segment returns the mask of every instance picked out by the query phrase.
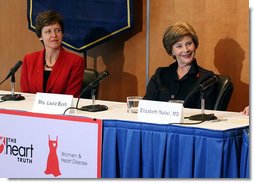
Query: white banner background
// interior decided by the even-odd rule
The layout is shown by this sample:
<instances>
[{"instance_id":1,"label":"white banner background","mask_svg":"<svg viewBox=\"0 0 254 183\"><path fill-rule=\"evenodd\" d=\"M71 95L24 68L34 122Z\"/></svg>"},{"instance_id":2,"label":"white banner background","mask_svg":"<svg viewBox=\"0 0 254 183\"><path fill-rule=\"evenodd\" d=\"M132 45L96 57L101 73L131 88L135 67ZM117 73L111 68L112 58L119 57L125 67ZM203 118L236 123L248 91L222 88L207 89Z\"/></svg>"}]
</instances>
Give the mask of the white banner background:
<instances>
[{"instance_id":1,"label":"white banner background","mask_svg":"<svg viewBox=\"0 0 254 183\"><path fill-rule=\"evenodd\" d=\"M21 155L11 155L10 151L11 147L5 147L4 151L0 155L0 177L15 178L93 178L97 178L97 164L98 152L98 127L97 123L84 122L91 119L79 117L80 121L34 117L5 114L0 114L0 136L9 138L10 142L7 144L18 149L20 148ZM55 140L58 136L58 141L57 154L61 175L55 177L53 174L47 175L43 172L47 169L47 161L50 149L49 148L49 139L48 134L51 140ZM22 157L25 148L28 148L28 157ZM33 147L32 158L31 155L31 147ZM18 150L13 152L17 154ZM26 162L20 162L21 159ZM8 150L8 154L6 154L6 150Z\"/></svg>"}]
</instances>

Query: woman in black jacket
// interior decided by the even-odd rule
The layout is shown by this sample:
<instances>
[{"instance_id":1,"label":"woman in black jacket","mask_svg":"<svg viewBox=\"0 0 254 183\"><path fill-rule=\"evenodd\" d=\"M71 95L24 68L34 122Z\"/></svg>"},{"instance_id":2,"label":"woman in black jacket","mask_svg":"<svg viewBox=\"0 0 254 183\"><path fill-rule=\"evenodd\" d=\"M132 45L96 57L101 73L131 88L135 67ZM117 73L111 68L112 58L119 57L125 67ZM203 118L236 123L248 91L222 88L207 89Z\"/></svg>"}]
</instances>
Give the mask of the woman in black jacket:
<instances>
[{"instance_id":1,"label":"woman in black jacket","mask_svg":"<svg viewBox=\"0 0 254 183\"><path fill-rule=\"evenodd\" d=\"M195 57L195 53L199 43L198 38L195 31L192 26L187 23L183 22L179 22L168 27L164 35L163 40L163 44L168 54L174 58L176 61L167 67L159 67L149 81L144 99L149 100L165 101L174 100L184 100L184 107L189 108L201 108L201 88L199 88L200 84L210 78L214 76L214 73L203 68L198 65ZM212 85L203 92L205 100L205 109L213 109L214 107L216 96L216 85Z\"/></svg>"}]
</instances>

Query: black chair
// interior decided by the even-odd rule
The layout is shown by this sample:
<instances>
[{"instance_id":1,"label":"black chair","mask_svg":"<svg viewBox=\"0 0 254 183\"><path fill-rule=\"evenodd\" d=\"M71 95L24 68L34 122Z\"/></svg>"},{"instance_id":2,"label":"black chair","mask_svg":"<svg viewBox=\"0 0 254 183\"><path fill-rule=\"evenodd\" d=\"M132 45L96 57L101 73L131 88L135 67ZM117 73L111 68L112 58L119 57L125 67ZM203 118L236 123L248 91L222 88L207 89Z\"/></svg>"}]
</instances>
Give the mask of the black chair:
<instances>
[{"instance_id":1,"label":"black chair","mask_svg":"<svg viewBox=\"0 0 254 183\"><path fill-rule=\"evenodd\" d=\"M214 110L225 111L226 111L232 95L233 91L233 85L229 77L224 75L217 75L219 80L218 79L217 88L217 98L215 103Z\"/></svg>"},{"instance_id":2,"label":"black chair","mask_svg":"<svg viewBox=\"0 0 254 183\"><path fill-rule=\"evenodd\" d=\"M99 74L98 71L97 71L93 69L86 68L84 72L84 77L82 90L86 87L93 81L97 78ZM90 98L92 98L91 89L88 90L81 94L80 98L92 99ZM95 89L95 99L99 98L98 97L99 88L99 84L98 84Z\"/></svg>"}]
</instances>

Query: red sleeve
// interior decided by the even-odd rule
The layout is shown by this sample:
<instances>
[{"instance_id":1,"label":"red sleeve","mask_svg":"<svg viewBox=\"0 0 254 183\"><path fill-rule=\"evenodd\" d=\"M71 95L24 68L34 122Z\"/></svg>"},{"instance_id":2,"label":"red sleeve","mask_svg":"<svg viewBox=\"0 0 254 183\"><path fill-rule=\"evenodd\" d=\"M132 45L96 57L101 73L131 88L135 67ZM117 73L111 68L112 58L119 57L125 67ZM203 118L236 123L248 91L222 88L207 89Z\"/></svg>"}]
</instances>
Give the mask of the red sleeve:
<instances>
[{"instance_id":1,"label":"red sleeve","mask_svg":"<svg viewBox=\"0 0 254 183\"><path fill-rule=\"evenodd\" d=\"M72 72L68 81L67 87L65 93L66 94L70 94L77 98L79 97L82 89L83 83L84 72L85 66L85 62L83 58L81 57L80 57L77 62L74 63L73 67L71 72Z\"/></svg>"}]
</instances>

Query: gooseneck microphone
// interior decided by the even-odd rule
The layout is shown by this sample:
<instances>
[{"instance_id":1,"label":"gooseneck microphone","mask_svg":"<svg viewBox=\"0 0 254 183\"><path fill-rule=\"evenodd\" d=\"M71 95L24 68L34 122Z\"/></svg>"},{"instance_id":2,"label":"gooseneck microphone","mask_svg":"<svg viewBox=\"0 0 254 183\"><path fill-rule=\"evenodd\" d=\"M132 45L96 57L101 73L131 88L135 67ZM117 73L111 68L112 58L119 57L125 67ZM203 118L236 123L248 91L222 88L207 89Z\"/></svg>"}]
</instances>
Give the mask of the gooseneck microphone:
<instances>
[{"instance_id":1,"label":"gooseneck microphone","mask_svg":"<svg viewBox=\"0 0 254 183\"><path fill-rule=\"evenodd\" d=\"M109 76L109 72L107 71L103 71L105 72L100 73L98 77L88 85L91 89L91 87L96 87L102 80ZM83 92L82 90L81 94Z\"/></svg>"},{"instance_id":2,"label":"gooseneck microphone","mask_svg":"<svg viewBox=\"0 0 254 183\"><path fill-rule=\"evenodd\" d=\"M196 87L189 93L185 99L184 104L196 93L202 91L200 92L204 92L207 89L213 85L218 82L218 77L215 75L213 75L213 76L209 78L200 84Z\"/></svg>"},{"instance_id":3,"label":"gooseneck microphone","mask_svg":"<svg viewBox=\"0 0 254 183\"><path fill-rule=\"evenodd\" d=\"M5 101L10 100L23 100L26 98L20 95L22 94L14 94L15 80L15 74L19 68L20 68L23 63L22 61L18 61L10 70L8 74L5 79L1 82L0 81L0 85L4 82L9 78L11 77L11 94L7 95L3 95L5 96L1 97L1 100Z\"/></svg>"},{"instance_id":4,"label":"gooseneck microphone","mask_svg":"<svg viewBox=\"0 0 254 183\"><path fill-rule=\"evenodd\" d=\"M80 99L80 97L78 98L76 106L76 109L85 111L94 112L103 111L108 109L108 107L104 105L100 105L100 104L95 105L95 91L94 91L96 86L103 80L109 76L109 72L107 71L105 71L101 73L100 72L99 76L86 87L82 90L80 95L81 97L83 93L90 89L92 89L92 105L84 106L80 108L78 108L78 104Z\"/></svg>"},{"instance_id":5,"label":"gooseneck microphone","mask_svg":"<svg viewBox=\"0 0 254 183\"><path fill-rule=\"evenodd\" d=\"M202 90L204 91L205 90L217 82L218 82L218 77L215 75L213 76L205 81L206 82L201 83L199 86L201 89Z\"/></svg>"},{"instance_id":6,"label":"gooseneck microphone","mask_svg":"<svg viewBox=\"0 0 254 183\"><path fill-rule=\"evenodd\" d=\"M4 82L10 77L15 74L18 69L20 68L23 63L22 61L18 61L10 70L8 74L4 80L0 83L0 85Z\"/></svg>"},{"instance_id":7,"label":"gooseneck microphone","mask_svg":"<svg viewBox=\"0 0 254 183\"><path fill-rule=\"evenodd\" d=\"M200 91L201 95L201 114L193 115L187 118L191 119L189 120L201 121L205 121L214 120L218 118L212 114L205 114L204 109L205 111L205 103L204 94L205 90L217 83L219 80L217 76L215 75L214 75L208 79L200 84L198 84L200 85L196 88L186 97L185 102L194 94L199 91Z\"/></svg>"}]
</instances>

